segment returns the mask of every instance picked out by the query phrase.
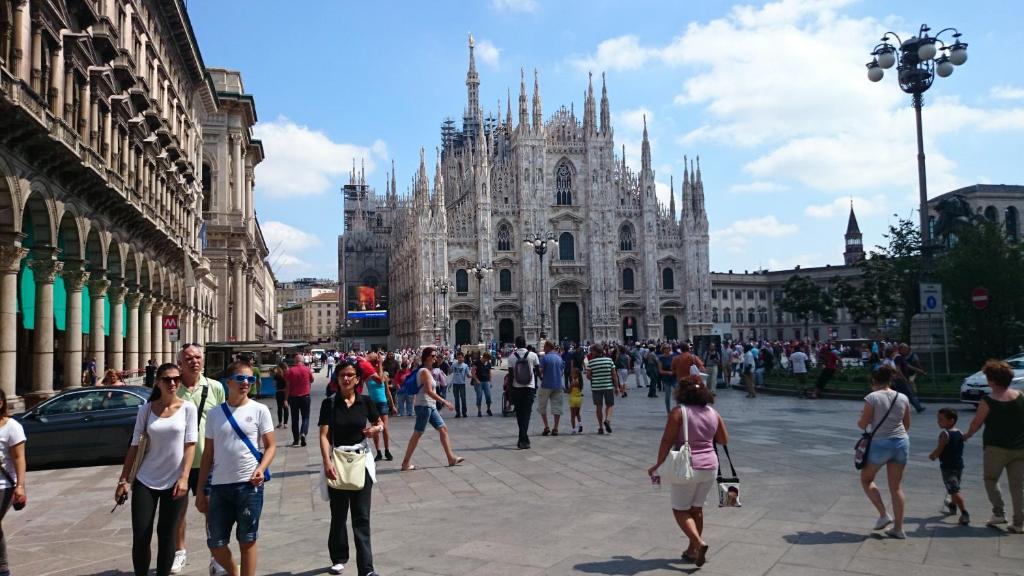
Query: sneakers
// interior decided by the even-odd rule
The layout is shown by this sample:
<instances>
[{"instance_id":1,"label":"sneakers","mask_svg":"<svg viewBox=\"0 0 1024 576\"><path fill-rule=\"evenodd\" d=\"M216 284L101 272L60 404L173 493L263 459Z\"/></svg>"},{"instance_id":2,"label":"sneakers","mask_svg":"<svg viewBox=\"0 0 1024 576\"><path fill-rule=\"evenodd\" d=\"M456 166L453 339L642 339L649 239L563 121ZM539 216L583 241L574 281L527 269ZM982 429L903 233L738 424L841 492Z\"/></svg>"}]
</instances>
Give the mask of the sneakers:
<instances>
[{"instance_id":1,"label":"sneakers","mask_svg":"<svg viewBox=\"0 0 1024 576\"><path fill-rule=\"evenodd\" d=\"M575 428L569 433L572 435L576 435L577 433L576 429Z\"/></svg>"},{"instance_id":2,"label":"sneakers","mask_svg":"<svg viewBox=\"0 0 1024 576\"><path fill-rule=\"evenodd\" d=\"M966 526L970 524L970 517L969 513L965 511L960 516L958 520L959 525Z\"/></svg>"},{"instance_id":3,"label":"sneakers","mask_svg":"<svg viewBox=\"0 0 1024 576\"><path fill-rule=\"evenodd\" d=\"M391 461L393 460L393 456L389 449L385 449L384 456L386 461Z\"/></svg>"},{"instance_id":4,"label":"sneakers","mask_svg":"<svg viewBox=\"0 0 1024 576\"><path fill-rule=\"evenodd\" d=\"M604 428L607 433L610 434L612 433L612 429L609 420L605 420L604 423Z\"/></svg>"},{"instance_id":5,"label":"sneakers","mask_svg":"<svg viewBox=\"0 0 1024 576\"><path fill-rule=\"evenodd\" d=\"M1007 520L1006 520L1005 516L995 514L986 522L986 526L993 527L1000 525L1007 524Z\"/></svg>"},{"instance_id":6,"label":"sneakers","mask_svg":"<svg viewBox=\"0 0 1024 576\"><path fill-rule=\"evenodd\" d=\"M900 530L893 528L888 529L884 533L888 536L895 539L906 539L906 535L904 531L900 529Z\"/></svg>"},{"instance_id":7,"label":"sneakers","mask_svg":"<svg viewBox=\"0 0 1024 576\"><path fill-rule=\"evenodd\" d=\"M328 569L329 574L336 575L341 575L344 569L344 564L338 563L332 566Z\"/></svg>"},{"instance_id":8,"label":"sneakers","mask_svg":"<svg viewBox=\"0 0 1024 576\"><path fill-rule=\"evenodd\" d=\"M942 506L940 509L940 513L947 515L955 515L957 511L956 505L952 503L951 499L947 496L944 501Z\"/></svg>"},{"instance_id":9,"label":"sneakers","mask_svg":"<svg viewBox=\"0 0 1024 576\"><path fill-rule=\"evenodd\" d=\"M1024 534L1024 525L1011 525L1007 527L1007 532L1017 534Z\"/></svg>"},{"instance_id":10,"label":"sneakers","mask_svg":"<svg viewBox=\"0 0 1024 576\"><path fill-rule=\"evenodd\" d=\"M300 443L303 447L307 446L306 436L304 435L303 434L300 438Z\"/></svg>"},{"instance_id":11,"label":"sneakers","mask_svg":"<svg viewBox=\"0 0 1024 576\"><path fill-rule=\"evenodd\" d=\"M601 435L602 435L605 433L603 428L600 425L598 429L598 434Z\"/></svg>"},{"instance_id":12,"label":"sneakers","mask_svg":"<svg viewBox=\"0 0 1024 576\"><path fill-rule=\"evenodd\" d=\"M583 429L582 425L580 425L577 432L579 434L583 434Z\"/></svg>"},{"instance_id":13,"label":"sneakers","mask_svg":"<svg viewBox=\"0 0 1024 576\"><path fill-rule=\"evenodd\" d=\"M211 558L209 566L209 576L228 576L229 572L223 568L217 563L215 559Z\"/></svg>"},{"instance_id":14,"label":"sneakers","mask_svg":"<svg viewBox=\"0 0 1024 576\"><path fill-rule=\"evenodd\" d=\"M551 434L551 430L548 428L544 428L544 429L541 435L544 436L548 436Z\"/></svg>"},{"instance_id":15,"label":"sneakers","mask_svg":"<svg viewBox=\"0 0 1024 576\"><path fill-rule=\"evenodd\" d=\"M381 461L383 458L383 453L379 450L378 450L374 459L375 463L377 461Z\"/></svg>"},{"instance_id":16,"label":"sneakers","mask_svg":"<svg viewBox=\"0 0 1024 576\"><path fill-rule=\"evenodd\" d=\"M187 554L186 550L176 550L174 556L173 562L170 571L171 574L180 574L187 562Z\"/></svg>"},{"instance_id":17,"label":"sneakers","mask_svg":"<svg viewBox=\"0 0 1024 576\"><path fill-rule=\"evenodd\" d=\"M553 436L557 436L559 435L558 430L557 428L553 429L552 428L551 435Z\"/></svg>"},{"instance_id":18,"label":"sneakers","mask_svg":"<svg viewBox=\"0 0 1024 576\"><path fill-rule=\"evenodd\" d=\"M478 411L478 415L476 416L480 417L484 416L483 415L481 411L479 409Z\"/></svg>"},{"instance_id":19,"label":"sneakers","mask_svg":"<svg viewBox=\"0 0 1024 576\"><path fill-rule=\"evenodd\" d=\"M874 530L880 530L884 528L893 522L892 518L888 514L884 514L878 518L874 526Z\"/></svg>"}]
</instances>

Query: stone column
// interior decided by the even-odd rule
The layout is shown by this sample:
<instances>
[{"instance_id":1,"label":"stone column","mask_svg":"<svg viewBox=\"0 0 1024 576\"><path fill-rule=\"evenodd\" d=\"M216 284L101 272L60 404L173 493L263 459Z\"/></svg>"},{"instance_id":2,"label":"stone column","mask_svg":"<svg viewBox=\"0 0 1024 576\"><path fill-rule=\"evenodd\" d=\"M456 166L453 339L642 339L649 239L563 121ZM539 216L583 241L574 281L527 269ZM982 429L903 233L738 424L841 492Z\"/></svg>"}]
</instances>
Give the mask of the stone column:
<instances>
[{"instance_id":1,"label":"stone column","mask_svg":"<svg viewBox=\"0 0 1024 576\"><path fill-rule=\"evenodd\" d=\"M32 52L31 69L31 81L33 89L39 94L42 89L42 26L36 26L32 31L32 41L31 48Z\"/></svg>"},{"instance_id":2,"label":"stone column","mask_svg":"<svg viewBox=\"0 0 1024 576\"><path fill-rule=\"evenodd\" d=\"M255 340L255 334L254 293L255 293L254 282L254 276L253 271L251 268L246 275L246 282L243 288L244 290L245 311L244 322L244 340Z\"/></svg>"},{"instance_id":3,"label":"stone column","mask_svg":"<svg viewBox=\"0 0 1024 576\"><path fill-rule=\"evenodd\" d=\"M66 317L63 348L64 356L64 366L63 385L65 389L80 386L83 360L82 307L82 295L83 289L89 277L89 273L83 270L81 261L66 261L62 275L67 293Z\"/></svg>"},{"instance_id":4,"label":"stone column","mask_svg":"<svg viewBox=\"0 0 1024 576\"><path fill-rule=\"evenodd\" d=\"M139 308L143 294L137 291L128 292L126 299L128 311L126 338L125 370L135 371L144 367L144 362L140 363L139 358Z\"/></svg>"},{"instance_id":5,"label":"stone column","mask_svg":"<svg viewBox=\"0 0 1024 576\"><path fill-rule=\"evenodd\" d=\"M138 368L144 368L151 356L151 327L152 319L151 314L152 300L146 293L140 293L141 298L140 302L138 320Z\"/></svg>"},{"instance_id":6,"label":"stone column","mask_svg":"<svg viewBox=\"0 0 1024 576\"><path fill-rule=\"evenodd\" d=\"M53 98L48 100L51 104L51 112L58 117L62 116L64 107L63 92L64 78L62 77L64 70L64 64L63 47L59 42L55 49L51 52L50 67L50 88Z\"/></svg>"},{"instance_id":7,"label":"stone column","mask_svg":"<svg viewBox=\"0 0 1024 576\"><path fill-rule=\"evenodd\" d=\"M90 81L87 77L83 83L81 89L81 93L79 99L79 113L78 128L79 136L84 143L88 144L90 131L91 95L91 85Z\"/></svg>"},{"instance_id":8,"label":"stone column","mask_svg":"<svg viewBox=\"0 0 1024 576\"><path fill-rule=\"evenodd\" d=\"M65 73L64 98L64 105L61 114L70 127L74 128L76 120L73 116L74 100L77 95L74 82L74 73L72 68L66 66Z\"/></svg>"},{"instance_id":9,"label":"stone column","mask_svg":"<svg viewBox=\"0 0 1024 576\"><path fill-rule=\"evenodd\" d=\"M29 6L27 0L15 2L13 38L14 52L14 60L11 67L16 77L24 81L29 81L29 75L26 68L27 62L27 56L30 50L29 36L26 32L29 27ZM5 380L3 385L6 386L9 381L13 387L13 373L12 380ZM8 394L8 398L14 398L13 388L12 392Z\"/></svg>"},{"instance_id":10,"label":"stone column","mask_svg":"<svg viewBox=\"0 0 1024 576\"><path fill-rule=\"evenodd\" d=\"M244 307L244 283L243 264L239 262L234 263L233 278L233 306L234 318L232 336L237 340L243 340L245 335L244 326L244 318L245 314Z\"/></svg>"},{"instance_id":11,"label":"stone column","mask_svg":"<svg viewBox=\"0 0 1024 576\"><path fill-rule=\"evenodd\" d=\"M112 168L111 161L112 163L112 111L109 110L101 113L103 121L103 131L102 154L108 168Z\"/></svg>"},{"instance_id":12,"label":"stone column","mask_svg":"<svg viewBox=\"0 0 1024 576\"><path fill-rule=\"evenodd\" d=\"M154 299L152 304L151 319L151 330L150 334L152 344L150 354L158 366L162 363L163 355L163 342L162 315L164 311L164 303L158 299Z\"/></svg>"},{"instance_id":13,"label":"stone column","mask_svg":"<svg viewBox=\"0 0 1024 576\"><path fill-rule=\"evenodd\" d=\"M124 360L123 356L124 344L124 322L123 307L127 290L123 284L123 279L117 279L109 290L110 313L109 348L107 355L107 368L121 372L124 368Z\"/></svg>"},{"instance_id":14,"label":"stone column","mask_svg":"<svg viewBox=\"0 0 1024 576\"><path fill-rule=\"evenodd\" d=\"M29 251L18 246L0 246L0 385L10 402L16 397L17 337L17 302L18 274L22 260Z\"/></svg>"},{"instance_id":15,"label":"stone column","mask_svg":"<svg viewBox=\"0 0 1024 576\"><path fill-rule=\"evenodd\" d=\"M174 344L170 341L168 331L161 329L162 347L162 362L172 362L175 360L174 355ZM180 311L173 305L165 307L164 313L168 315L180 315Z\"/></svg>"},{"instance_id":16,"label":"stone column","mask_svg":"<svg viewBox=\"0 0 1024 576\"><path fill-rule=\"evenodd\" d=\"M46 247L36 249L37 256L30 264L35 276L36 291L35 306L35 326L33 332L33 351L32 396L41 399L51 396L53 392L53 346L54 342L53 285L56 278L63 266L63 262L54 259L54 249Z\"/></svg>"},{"instance_id":17,"label":"stone column","mask_svg":"<svg viewBox=\"0 0 1024 576\"><path fill-rule=\"evenodd\" d=\"M90 340L91 354L96 364L97 378L101 378L105 369L104 298L111 282L103 276L105 270L93 271L94 278L89 283L91 303Z\"/></svg>"},{"instance_id":18,"label":"stone column","mask_svg":"<svg viewBox=\"0 0 1024 576\"><path fill-rule=\"evenodd\" d=\"M232 210L241 211L244 209L243 203L244 185L244 177L242 151L242 139L241 135L232 135L232 158L234 162L233 168L234 174L234 186L232 190Z\"/></svg>"}]
</instances>

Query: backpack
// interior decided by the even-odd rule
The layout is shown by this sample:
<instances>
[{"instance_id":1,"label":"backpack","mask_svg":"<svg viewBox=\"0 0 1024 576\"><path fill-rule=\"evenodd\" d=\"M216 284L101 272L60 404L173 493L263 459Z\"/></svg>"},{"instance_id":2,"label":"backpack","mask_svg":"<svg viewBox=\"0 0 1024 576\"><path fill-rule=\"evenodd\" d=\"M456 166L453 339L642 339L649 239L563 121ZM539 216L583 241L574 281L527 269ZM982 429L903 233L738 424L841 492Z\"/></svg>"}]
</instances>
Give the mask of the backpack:
<instances>
[{"instance_id":1,"label":"backpack","mask_svg":"<svg viewBox=\"0 0 1024 576\"><path fill-rule=\"evenodd\" d=\"M418 375L422 368L417 368L408 375L402 383L400 390L401 393L407 396L412 396L417 395L421 387L418 382Z\"/></svg>"},{"instance_id":2,"label":"backpack","mask_svg":"<svg viewBox=\"0 0 1024 576\"><path fill-rule=\"evenodd\" d=\"M513 368L513 377L514 383L523 386L529 386L533 378L533 372L529 360L529 350L525 355L521 357L516 353L512 354L516 359Z\"/></svg>"}]
</instances>

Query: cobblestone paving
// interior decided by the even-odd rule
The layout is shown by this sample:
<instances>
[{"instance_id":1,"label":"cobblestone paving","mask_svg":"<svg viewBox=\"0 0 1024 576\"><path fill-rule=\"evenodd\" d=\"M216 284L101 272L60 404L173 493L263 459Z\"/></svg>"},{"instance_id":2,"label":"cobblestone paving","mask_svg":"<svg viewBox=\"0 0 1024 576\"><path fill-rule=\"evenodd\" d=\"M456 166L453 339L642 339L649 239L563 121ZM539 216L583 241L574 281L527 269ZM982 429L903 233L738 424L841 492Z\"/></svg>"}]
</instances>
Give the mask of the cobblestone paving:
<instances>
[{"instance_id":1,"label":"cobblestone paving","mask_svg":"<svg viewBox=\"0 0 1024 576\"><path fill-rule=\"evenodd\" d=\"M644 472L653 461L665 418L662 399L648 399L640 389L616 405L613 435L596 435L593 411L585 408L585 435L572 437L564 424L559 437L540 437L541 422L534 416L532 450L515 450L515 419L499 417L456 419L445 413L457 453L467 458L463 466L447 469L435 432L428 431L413 460L421 469L401 474L396 470L412 428L412 418L393 418L395 462L381 464L373 498L373 543L376 569L384 576L546 574L655 575L699 572L703 575L833 576L859 574L913 576L1024 575L1024 537L982 526L989 513L981 482L979 443L968 445L963 489L976 524L964 528L938 513L943 493L937 465L926 460L935 440L934 406L911 427L912 454L904 484L908 500L906 541L886 540L870 533L875 513L861 491L850 457L859 403L834 400L814 401L762 396L748 401L739 390L721 392L717 405L729 426L732 451L743 485L743 508L706 508L705 538L711 546L709 563L700 570L679 560L685 542L670 513L668 487L652 488ZM118 467L104 466L30 472L29 505L23 512L9 512L4 525L15 575L131 575L129 510L109 514ZM325 573L329 511L317 494L319 458L313 442L306 448L279 447L261 521L258 575L301 576ZM192 507L189 512L189 561L184 574L206 575L207 557L200 517ZM290 431L278 430L278 445L290 444ZM346 573L355 574L354 555Z\"/></svg>"}]
</instances>

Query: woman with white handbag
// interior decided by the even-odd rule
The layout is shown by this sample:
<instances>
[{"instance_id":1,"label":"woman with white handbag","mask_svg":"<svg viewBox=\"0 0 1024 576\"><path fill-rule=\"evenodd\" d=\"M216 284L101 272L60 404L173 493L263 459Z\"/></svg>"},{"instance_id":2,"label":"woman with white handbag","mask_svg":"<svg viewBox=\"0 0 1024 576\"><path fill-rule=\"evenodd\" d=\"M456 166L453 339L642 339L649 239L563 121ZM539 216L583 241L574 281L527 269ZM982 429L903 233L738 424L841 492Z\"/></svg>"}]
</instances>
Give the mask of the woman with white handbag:
<instances>
[{"instance_id":1,"label":"woman with white handbag","mask_svg":"<svg viewBox=\"0 0 1024 576\"><path fill-rule=\"evenodd\" d=\"M322 402L318 423L320 432L320 449L328 492L331 514L328 548L332 564L330 574L341 574L349 558L347 517L351 509L358 576L375 576L370 535L370 518L372 485L376 481L375 464L367 440L384 429L376 404L367 396L357 395L354 390L359 382L358 359L343 359L333 374L338 392Z\"/></svg>"},{"instance_id":2,"label":"woman with white handbag","mask_svg":"<svg viewBox=\"0 0 1024 576\"><path fill-rule=\"evenodd\" d=\"M668 458L670 466L666 476L671 482L671 502L675 520L690 542L682 555L683 559L702 567L707 560L708 545L703 539L703 508L709 492L716 483L718 459L714 449L715 443L728 444L728 435L724 421L719 413L709 405L715 397L705 385L682 382L673 394L678 405L671 411L661 440L656 464L647 470L653 482L660 483L659 469Z\"/></svg>"}]
</instances>

